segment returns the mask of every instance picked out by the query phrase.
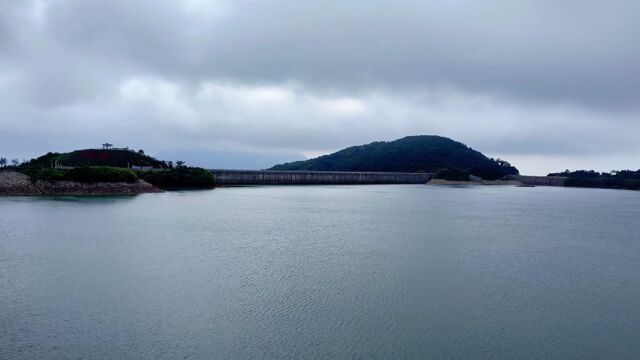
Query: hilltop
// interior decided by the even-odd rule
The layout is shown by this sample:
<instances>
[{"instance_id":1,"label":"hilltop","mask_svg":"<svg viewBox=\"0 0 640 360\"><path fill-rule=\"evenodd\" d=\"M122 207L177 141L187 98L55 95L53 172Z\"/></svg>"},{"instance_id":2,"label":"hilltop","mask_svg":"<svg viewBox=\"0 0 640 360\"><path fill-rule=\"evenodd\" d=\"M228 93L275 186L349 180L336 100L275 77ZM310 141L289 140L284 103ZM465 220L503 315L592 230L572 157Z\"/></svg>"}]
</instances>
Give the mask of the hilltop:
<instances>
[{"instance_id":1,"label":"hilltop","mask_svg":"<svg viewBox=\"0 0 640 360\"><path fill-rule=\"evenodd\" d=\"M497 179L507 175L514 175L519 173L517 169L505 161L492 159L473 149L461 143L445 137L430 135L418 135L405 137L394 141L384 142L374 142L366 145L352 146L331 154L308 160L292 162L273 166L271 170L343 171L417 172L436 172L443 169L448 169L459 171L489 179Z\"/></svg>"},{"instance_id":2,"label":"hilltop","mask_svg":"<svg viewBox=\"0 0 640 360\"><path fill-rule=\"evenodd\" d=\"M104 166L124 168L138 166L160 168L168 168L167 164L150 156L146 155L141 151L137 151L126 149L85 149L83 150L77 150L66 153L55 153L51 152L30 161L25 164L27 166L49 168L53 166L73 167L88 166Z\"/></svg>"}]
</instances>

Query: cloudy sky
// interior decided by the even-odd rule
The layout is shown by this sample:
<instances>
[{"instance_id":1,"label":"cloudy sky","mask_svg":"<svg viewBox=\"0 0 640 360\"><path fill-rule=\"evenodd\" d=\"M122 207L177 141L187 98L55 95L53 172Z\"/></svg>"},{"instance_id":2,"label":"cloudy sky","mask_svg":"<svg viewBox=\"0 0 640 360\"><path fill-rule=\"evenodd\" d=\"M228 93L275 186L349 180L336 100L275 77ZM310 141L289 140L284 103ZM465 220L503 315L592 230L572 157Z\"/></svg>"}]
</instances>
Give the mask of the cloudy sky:
<instances>
[{"instance_id":1,"label":"cloudy sky","mask_svg":"<svg viewBox=\"0 0 640 360\"><path fill-rule=\"evenodd\" d=\"M275 163L328 153L347 146L420 134L435 134L454 138L488 155L509 160L526 174L545 174L550 171L581 168L604 170L640 167L640 3L636 1L546 0L493 1L473 0L261 1L192 0L182 1L148 0L0 0L0 156L28 158L47 152L98 146L105 141L146 151L166 159L182 159L196 165L239 168L265 168Z\"/></svg>"}]
</instances>

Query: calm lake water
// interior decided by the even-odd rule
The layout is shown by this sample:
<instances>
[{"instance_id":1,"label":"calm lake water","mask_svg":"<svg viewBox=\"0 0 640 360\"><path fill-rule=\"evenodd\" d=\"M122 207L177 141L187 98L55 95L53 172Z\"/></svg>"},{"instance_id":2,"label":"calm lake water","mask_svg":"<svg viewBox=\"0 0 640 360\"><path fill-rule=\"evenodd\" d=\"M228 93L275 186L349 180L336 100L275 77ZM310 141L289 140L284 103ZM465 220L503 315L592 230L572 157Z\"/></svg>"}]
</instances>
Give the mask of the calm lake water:
<instances>
[{"instance_id":1,"label":"calm lake water","mask_svg":"<svg viewBox=\"0 0 640 360\"><path fill-rule=\"evenodd\" d=\"M0 198L0 359L279 359L283 358L390 359L448 358L492 359L640 359L640 192L554 188L390 186L247 187L110 198Z\"/></svg>"}]
</instances>

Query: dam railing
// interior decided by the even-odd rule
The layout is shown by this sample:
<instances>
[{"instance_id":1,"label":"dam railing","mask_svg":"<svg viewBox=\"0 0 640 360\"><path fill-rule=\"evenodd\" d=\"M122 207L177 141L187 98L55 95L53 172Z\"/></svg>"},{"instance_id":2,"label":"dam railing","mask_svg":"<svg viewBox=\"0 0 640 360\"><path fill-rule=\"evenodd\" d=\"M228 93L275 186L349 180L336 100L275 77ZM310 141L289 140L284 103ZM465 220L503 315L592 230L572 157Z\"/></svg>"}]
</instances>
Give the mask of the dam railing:
<instances>
[{"instance_id":1,"label":"dam railing","mask_svg":"<svg viewBox=\"0 0 640 360\"><path fill-rule=\"evenodd\" d=\"M214 175L216 184L223 185L309 185L332 184L423 184L429 181L433 175L432 173L407 173L385 172L352 172L330 171L289 171L267 170L242 170L210 169Z\"/></svg>"}]
</instances>

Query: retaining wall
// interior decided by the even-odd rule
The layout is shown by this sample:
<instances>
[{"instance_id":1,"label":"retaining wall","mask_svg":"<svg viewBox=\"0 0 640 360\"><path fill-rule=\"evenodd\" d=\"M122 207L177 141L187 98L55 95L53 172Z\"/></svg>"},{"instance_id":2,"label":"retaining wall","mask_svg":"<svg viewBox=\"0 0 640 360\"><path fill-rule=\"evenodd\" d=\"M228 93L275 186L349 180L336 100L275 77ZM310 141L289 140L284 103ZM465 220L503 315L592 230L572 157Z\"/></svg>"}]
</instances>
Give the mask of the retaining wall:
<instances>
[{"instance_id":1,"label":"retaining wall","mask_svg":"<svg viewBox=\"0 0 640 360\"><path fill-rule=\"evenodd\" d=\"M544 186L564 186L564 183L567 177L555 176L532 176L516 175L510 177L527 185Z\"/></svg>"}]
</instances>

